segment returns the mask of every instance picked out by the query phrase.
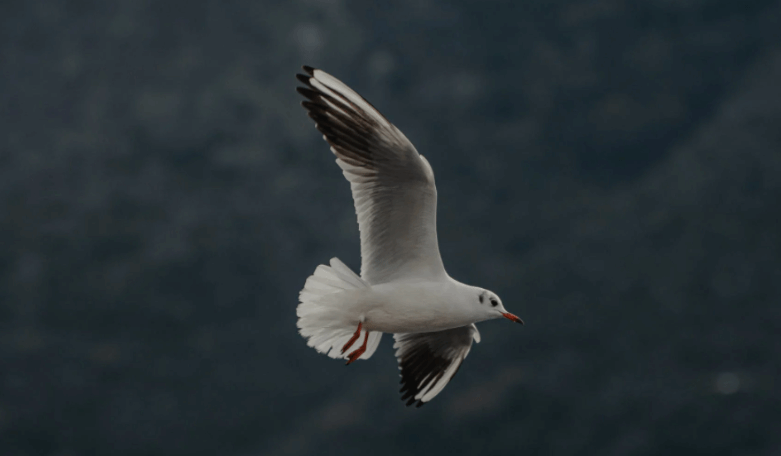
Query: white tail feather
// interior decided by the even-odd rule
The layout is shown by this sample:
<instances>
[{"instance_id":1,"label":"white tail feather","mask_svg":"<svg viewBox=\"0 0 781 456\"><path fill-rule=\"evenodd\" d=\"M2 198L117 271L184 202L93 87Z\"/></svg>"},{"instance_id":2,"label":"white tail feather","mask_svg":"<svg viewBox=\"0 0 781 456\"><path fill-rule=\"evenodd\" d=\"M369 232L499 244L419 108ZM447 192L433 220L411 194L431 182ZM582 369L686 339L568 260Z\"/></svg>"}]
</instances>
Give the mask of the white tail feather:
<instances>
[{"instance_id":1,"label":"white tail feather","mask_svg":"<svg viewBox=\"0 0 781 456\"><path fill-rule=\"evenodd\" d=\"M299 296L300 303L297 310L299 332L307 341L307 345L332 358L347 358L351 352L361 346L367 331L362 329L360 336L349 349L342 353L342 348L354 334L361 317L350 309L355 300L356 293L353 292L370 286L337 258L331 258L330 266L319 265L313 274L307 280ZM368 359L373 355L381 338L382 332L369 332L366 350L358 359Z\"/></svg>"}]
</instances>

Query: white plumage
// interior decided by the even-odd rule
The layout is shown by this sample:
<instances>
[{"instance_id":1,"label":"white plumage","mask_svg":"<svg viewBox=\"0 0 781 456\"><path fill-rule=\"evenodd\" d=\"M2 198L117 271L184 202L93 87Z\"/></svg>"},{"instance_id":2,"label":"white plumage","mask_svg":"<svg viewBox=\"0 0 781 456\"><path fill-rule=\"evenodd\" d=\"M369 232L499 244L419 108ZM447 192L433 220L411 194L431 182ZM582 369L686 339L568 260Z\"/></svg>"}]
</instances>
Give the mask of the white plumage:
<instances>
[{"instance_id":1,"label":"white plumage","mask_svg":"<svg viewBox=\"0 0 781 456\"><path fill-rule=\"evenodd\" d=\"M396 353L402 378L402 399L419 406L435 397L451 379L469 352L473 341L481 340L474 322L503 317L522 323L519 318L507 312L498 297L490 291L460 283L446 273L439 252L436 228L437 191L431 166L402 133L363 98L339 80L321 70L305 67L306 74L297 78L307 86L297 90L308 99L302 103L322 133L351 187L360 230L362 264L360 277L335 257L328 266L320 265L306 281L297 311L299 331L311 347L331 357L348 359L348 364L358 359L368 359L375 351L383 332L394 333Z\"/></svg>"}]
</instances>

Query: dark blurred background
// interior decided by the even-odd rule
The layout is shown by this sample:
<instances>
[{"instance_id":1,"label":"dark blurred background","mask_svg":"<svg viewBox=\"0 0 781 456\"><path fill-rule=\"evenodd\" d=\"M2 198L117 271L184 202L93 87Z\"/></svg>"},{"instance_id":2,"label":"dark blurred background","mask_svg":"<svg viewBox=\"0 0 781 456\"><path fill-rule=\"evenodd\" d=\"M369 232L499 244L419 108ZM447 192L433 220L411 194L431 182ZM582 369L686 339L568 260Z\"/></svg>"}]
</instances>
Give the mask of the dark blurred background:
<instances>
[{"instance_id":1,"label":"dark blurred background","mask_svg":"<svg viewBox=\"0 0 781 456\"><path fill-rule=\"evenodd\" d=\"M781 455L781 13L781 1L654 0L466 1L406 0L390 3L332 0L261 1L4 0L0 9L0 452L4 456L530 454L559 455ZM432 164L438 178L440 247L449 273L459 280L493 289L527 324L524 328L496 321L479 325L483 336L453 382L432 403L418 410L405 408L398 396L398 373L388 335L372 360L346 367L309 349L295 329L297 293L317 265L336 255L357 271L360 266L358 232L349 189L325 144L300 106L294 76L302 63L323 68L359 91L400 127Z\"/></svg>"}]
</instances>

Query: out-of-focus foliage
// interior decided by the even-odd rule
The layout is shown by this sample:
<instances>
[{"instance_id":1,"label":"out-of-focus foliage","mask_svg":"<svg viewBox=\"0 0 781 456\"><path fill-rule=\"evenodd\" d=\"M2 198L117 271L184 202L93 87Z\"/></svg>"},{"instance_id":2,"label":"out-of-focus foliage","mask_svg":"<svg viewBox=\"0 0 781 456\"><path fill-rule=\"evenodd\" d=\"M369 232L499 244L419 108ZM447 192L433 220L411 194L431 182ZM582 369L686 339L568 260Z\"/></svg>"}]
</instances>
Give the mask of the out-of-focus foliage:
<instances>
[{"instance_id":1,"label":"out-of-focus foliage","mask_svg":"<svg viewBox=\"0 0 781 456\"><path fill-rule=\"evenodd\" d=\"M214 455L403 454L690 455L781 454L781 78L781 2L563 0L469 2L429 1L367 2L334 0L268 1L9 0L0 9L0 455ZM451 276L498 291L508 309L526 320L525 328L493 321L481 325L482 338L454 381L434 402L419 410L405 409L397 396L397 370L388 337L373 359L346 368L306 347L294 328L297 293L316 265L336 256L359 269L358 231L348 187L327 148L300 107L293 76L303 63L323 68L356 88L403 130L432 164L438 178L440 248Z\"/></svg>"}]
</instances>

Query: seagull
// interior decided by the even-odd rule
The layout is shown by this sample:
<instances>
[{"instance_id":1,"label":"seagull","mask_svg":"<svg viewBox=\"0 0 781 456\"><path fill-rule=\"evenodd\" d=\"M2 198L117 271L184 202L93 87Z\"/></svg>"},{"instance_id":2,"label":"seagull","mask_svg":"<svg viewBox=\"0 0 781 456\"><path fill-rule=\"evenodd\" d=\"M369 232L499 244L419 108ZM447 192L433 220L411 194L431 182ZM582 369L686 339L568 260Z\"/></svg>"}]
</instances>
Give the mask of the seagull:
<instances>
[{"instance_id":1,"label":"seagull","mask_svg":"<svg viewBox=\"0 0 781 456\"><path fill-rule=\"evenodd\" d=\"M459 282L447 275L440 255L436 227L437 192L432 167L403 134L366 100L342 82L324 71L306 66L296 78L306 86L296 90L307 99L301 103L324 137L351 187L360 232L361 272L360 277L336 257L326 265L318 265L299 294L297 327L309 346L333 359L346 359L348 365L359 359L369 359L375 351L383 333L392 333L400 372L402 400L419 407L433 399L451 380L470 351L473 341L480 343L480 334L474 323L502 317L523 325L520 318L506 311L499 297L491 291Z\"/></svg>"}]
</instances>

